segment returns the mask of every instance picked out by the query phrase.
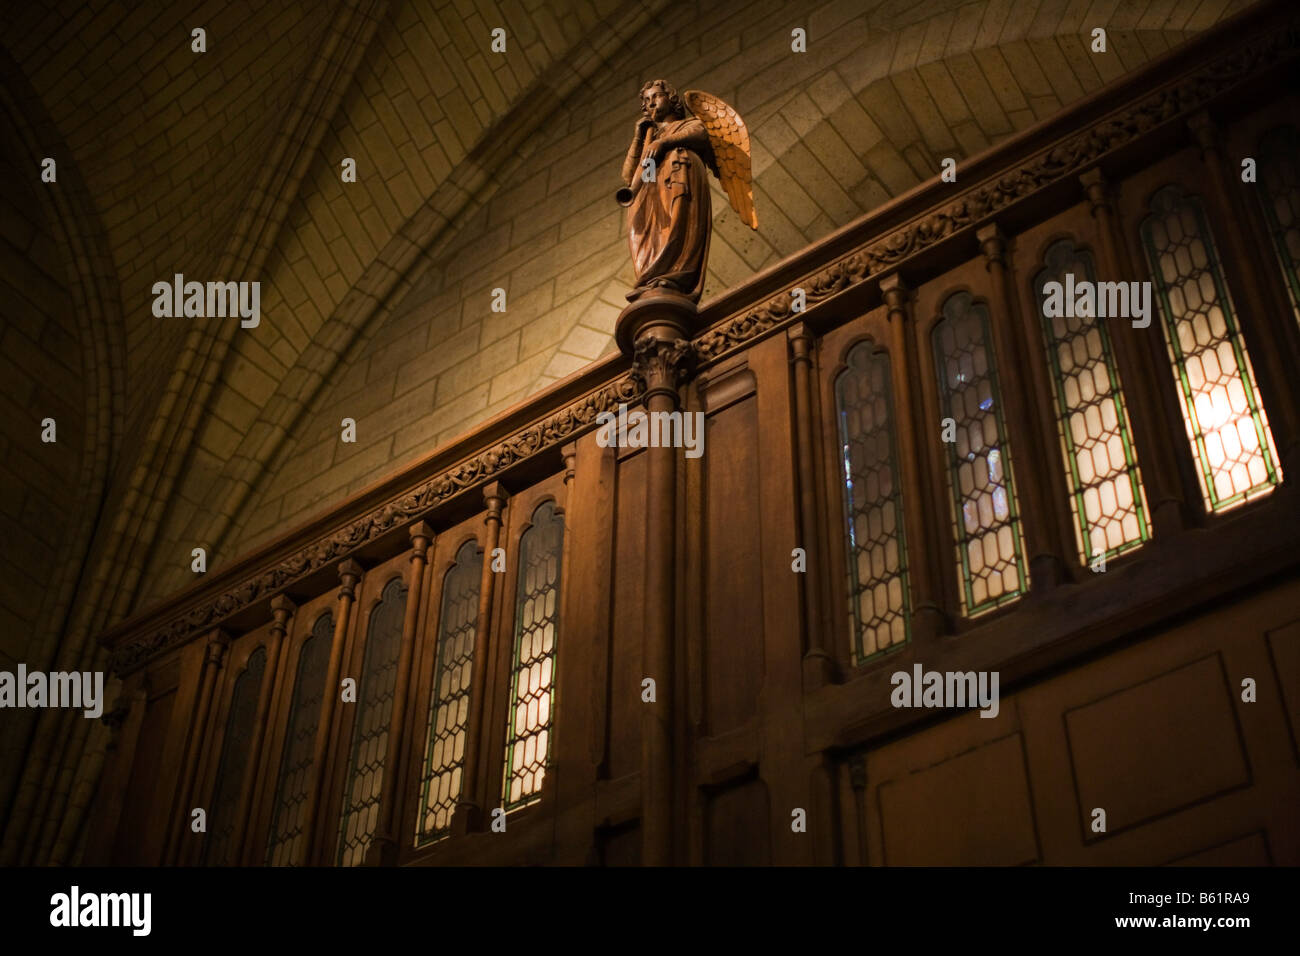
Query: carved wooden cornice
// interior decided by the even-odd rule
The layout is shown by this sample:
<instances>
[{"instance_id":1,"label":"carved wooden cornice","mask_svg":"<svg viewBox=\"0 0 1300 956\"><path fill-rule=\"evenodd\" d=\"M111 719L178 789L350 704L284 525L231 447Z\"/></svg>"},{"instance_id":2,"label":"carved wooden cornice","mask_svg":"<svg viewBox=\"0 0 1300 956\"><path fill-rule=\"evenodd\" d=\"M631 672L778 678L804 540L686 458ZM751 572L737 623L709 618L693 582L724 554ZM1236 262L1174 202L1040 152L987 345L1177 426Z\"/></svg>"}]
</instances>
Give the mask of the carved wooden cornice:
<instances>
[{"instance_id":1,"label":"carved wooden cornice","mask_svg":"<svg viewBox=\"0 0 1300 956\"><path fill-rule=\"evenodd\" d=\"M394 528L424 517L437 505L501 474L504 470L544 450L565 443L595 425L598 413L617 410L619 403L635 403L644 392L644 381L636 371L623 375L552 414L524 428L486 450L442 472L334 532L316 539L277 564L160 626L128 639L113 650L109 664L117 674L127 674L148 660L186 641L193 633L218 622L335 561L347 557L358 548Z\"/></svg>"},{"instance_id":2,"label":"carved wooden cornice","mask_svg":"<svg viewBox=\"0 0 1300 956\"><path fill-rule=\"evenodd\" d=\"M830 264L800 279L759 305L724 320L695 339L695 350L703 364L745 345L754 338L800 318L792 309L792 289L804 289L806 310L905 261L964 230L982 225L1014 204L1062 180L1076 175L1108 154L1135 141L1158 126L1189 116L1244 80L1296 54L1300 46L1300 17L1291 17L1283 28L1259 35L1151 95L1111 113L1086 128L1038 152L1027 161L962 193L958 198L846 254Z\"/></svg>"},{"instance_id":3,"label":"carved wooden cornice","mask_svg":"<svg viewBox=\"0 0 1300 956\"><path fill-rule=\"evenodd\" d=\"M1282 24L1272 24L1237 42L1229 52L1206 61L1177 80L1072 132L1005 171L983 177L976 186L887 232L876 235L758 305L734 313L697 335L686 351L701 366L803 317L791 310L791 288L803 287L809 308L893 269L958 234L986 224L1010 207L1048 187L1077 176L1112 151L1134 144L1158 127L1186 118L1240 83L1288 59L1300 49L1300 15L1291 14ZM397 528L426 517L436 506L468 490L491 482L512 466L571 441L595 426L598 414L644 399L647 389L645 373L653 356L639 356L644 368L626 372L480 452L457 463L308 544L218 594L173 615L159 626L135 625L114 636L111 667L122 675L326 566L351 556L358 548ZM1126 80L1135 89L1148 88L1155 71L1148 69Z\"/></svg>"}]
</instances>

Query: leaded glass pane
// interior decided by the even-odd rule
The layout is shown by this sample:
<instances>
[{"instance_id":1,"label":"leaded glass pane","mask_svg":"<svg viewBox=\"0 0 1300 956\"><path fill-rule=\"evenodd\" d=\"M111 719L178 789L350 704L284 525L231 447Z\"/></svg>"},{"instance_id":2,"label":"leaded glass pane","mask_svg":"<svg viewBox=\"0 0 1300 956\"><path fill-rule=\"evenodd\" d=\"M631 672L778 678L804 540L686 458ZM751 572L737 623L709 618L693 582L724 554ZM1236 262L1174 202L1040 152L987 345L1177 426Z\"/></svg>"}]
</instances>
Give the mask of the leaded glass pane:
<instances>
[{"instance_id":1,"label":"leaded glass pane","mask_svg":"<svg viewBox=\"0 0 1300 956\"><path fill-rule=\"evenodd\" d=\"M1001 413L1001 398L987 308L964 291L950 296L943 305L943 319L935 325L932 337L943 417L955 421L955 441L945 442L960 590L964 614L973 616L1018 599L1028 588L1017 501L1004 422Z\"/></svg>"},{"instance_id":2,"label":"leaded glass pane","mask_svg":"<svg viewBox=\"0 0 1300 956\"><path fill-rule=\"evenodd\" d=\"M234 851L233 842L242 791L267 655L264 647L258 647L249 657L244 669L235 681L218 767L214 797L207 816L209 837L204 846L203 863L207 865L234 865L237 861L231 858Z\"/></svg>"},{"instance_id":3,"label":"leaded glass pane","mask_svg":"<svg viewBox=\"0 0 1300 956\"><path fill-rule=\"evenodd\" d=\"M1267 418L1201 202L1171 184L1153 195L1150 215L1142 224L1141 235L1164 321L1165 337L1190 443L1198 464L1197 473L1206 507L1213 512L1223 511L1270 490L1281 481Z\"/></svg>"},{"instance_id":4,"label":"leaded glass pane","mask_svg":"<svg viewBox=\"0 0 1300 956\"><path fill-rule=\"evenodd\" d=\"M360 864L377 824L387 751L388 734L393 705L407 589L400 579L393 579L384 589L380 601L371 612L352 736L352 747L340 825L337 863L348 866Z\"/></svg>"},{"instance_id":5,"label":"leaded glass pane","mask_svg":"<svg viewBox=\"0 0 1300 956\"><path fill-rule=\"evenodd\" d=\"M1048 316L1042 304L1046 301L1045 284L1054 281L1069 289L1082 282L1096 284L1096 275L1092 256L1067 239L1052 244L1034 284L1052 378L1058 435L1063 450L1078 552L1085 565L1098 557L1112 557L1142 545L1150 536L1147 509L1128 417L1106 323L1093 316L1064 315ZM1075 314L1076 308L1067 308L1058 311Z\"/></svg>"},{"instance_id":6,"label":"leaded glass pane","mask_svg":"<svg viewBox=\"0 0 1300 956\"><path fill-rule=\"evenodd\" d=\"M443 583L434 683L429 709L427 739L421 788L421 815L417 825L416 846L422 845L446 836L462 789L462 776L466 747L473 657L479 603L483 553L474 541L467 541L457 552L454 565L446 574Z\"/></svg>"},{"instance_id":7,"label":"leaded glass pane","mask_svg":"<svg viewBox=\"0 0 1300 956\"><path fill-rule=\"evenodd\" d=\"M1284 126L1271 131L1261 140L1258 161L1258 176L1261 189L1257 191L1270 231L1275 251L1284 274L1293 310L1300 321L1300 215L1300 136L1294 126Z\"/></svg>"},{"instance_id":8,"label":"leaded glass pane","mask_svg":"<svg viewBox=\"0 0 1300 956\"><path fill-rule=\"evenodd\" d=\"M317 620L311 634L301 646L290 712L288 729L283 747L266 858L267 865L299 865L305 861L308 835L305 831L307 803L311 782L315 742L321 714L326 675L334 631L333 613L325 612Z\"/></svg>"},{"instance_id":9,"label":"leaded glass pane","mask_svg":"<svg viewBox=\"0 0 1300 956\"><path fill-rule=\"evenodd\" d=\"M503 804L508 811L539 799L550 752L550 741L555 698L555 668L563 522L550 501L540 506L532 515L532 527L522 536L515 616L515 630L503 795Z\"/></svg>"},{"instance_id":10,"label":"leaded glass pane","mask_svg":"<svg viewBox=\"0 0 1300 956\"><path fill-rule=\"evenodd\" d=\"M854 347L847 356L847 368L838 376L835 386L843 478L845 517L847 530L849 614L854 626L853 650L855 665L879 652L904 643L909 637L909 596L900 483L896 468L897 456L889 354L864 342Z\"/></svg>"}]
</instances>

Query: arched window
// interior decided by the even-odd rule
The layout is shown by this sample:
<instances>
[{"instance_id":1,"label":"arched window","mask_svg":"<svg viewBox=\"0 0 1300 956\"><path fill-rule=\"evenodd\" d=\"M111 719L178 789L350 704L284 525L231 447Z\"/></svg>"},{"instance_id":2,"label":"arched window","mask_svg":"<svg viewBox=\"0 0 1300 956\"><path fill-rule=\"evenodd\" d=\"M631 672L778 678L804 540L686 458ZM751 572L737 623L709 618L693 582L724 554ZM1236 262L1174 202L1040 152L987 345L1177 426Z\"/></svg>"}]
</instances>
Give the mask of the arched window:
<instances>
[{"instance_id":1,"label":"arched window","mask_svg":"<svg viewBox=\"0 0 1300 956\"><path fill-rule=\"evenodd\" d=\"M1261 188L1257 191L1283 273L1295 315L1300 320L1300 195L1300 136L1294 126L1283 126L1272 130L1262 138L1258 152L1258 179Z\"/></svg>"},{"instance_id":2,"label":"arched window","mask_svg":"<svg viewBox=\"0 0 1300 956\"><path fill-rule=\"evenodd\" d=\"M377 823L387 752L387 741L393 705L407 589L399 577L385 585L380 601L371 611L352 737L352 746L341 817L337 861L340 865L349 866L361 863Z\"/></svg>"},{"instance_id":3,"label":"arched window","mask_svg":"<svg viewBox=\"0 0 1300 956\"><path fill-rule=\"evenodd\" d=\"M522 535L515 613L515 633L512 659L505 768L503 784L503 804L507 811L538 800L549 758L552 721L556 702L554 673L558 624L563 520L549 501L538 507L532 515L532 526Z\"/></svg>"},{"instance_id":4,"label":"arched window","mask_svg":"<svg viewBox=\"0 0 1300 956\"><path fill-rule=\"evenodd\" d=\"M1218 513L1271 490L1281 479L1266 415L1201 201L1174 185L1165 186L1151 198L1151 213L1142 223L1141 236L1164 321L1165 338L1189 440L1198 465L1197 474L1207 510Z\"/></svg>"},{"instance_id":5,"label":"arched window","mask_svg":"<svg viewBox=\"0 0 1300 956\"><path fill-rule=\"evenodd\" d=\"M334 616L328 610L318 618L310 636L302 643L289 715L289 724L283 746L266 857L267 865L297 865L304 862L308 836L304 830L308 793L311 782L315 742L320 720L326 675L334 631Z\"/></svg>"},{"instance_id":6,"label":"arched window","mask_svg":"<svg viewBox=\"0 0 1300 956\"><path fill-rule=\"evenodd\" d=\"M932 338L943 418L954 420L940 424L955 428L954 440L942 443L946 452L962 606L965 615L977 615L1018 599L1028 588L1028 576L1023 556L1020 522L1006 432L1001 411L1001 398L987 308L964 291L952 295L943 303L943 318L933 329Z\"/></svg>"},{"instance_id":7,"label":"arched window","mask_svg":"<svg viewBox=\"0 0 1300 956\"><path fill-rule=\"evenodd\" d=\"M1047 315L1045 285L1053 281L1068 289L1085 282L1095 289L1096 274L1091 253L1076 248L1072 240L1064 239L1050 245L1034 284L1053 387L1058 435L1062 444L1079 557L1086 564L1099 557L1112 557L1142 545L1150 536L1147 510L1129 422L1106 323L1094 315L1078 316L1074 308L1051 310L1070 314Z\"/></svg>"},{"instance_id":8,"label":"arched window","mask_svg":"<svg viewBox=\"0 0 1300 956\"><path fill-rule=\"evenodd\" d=\"M239 862L231 858L242 787L246 773L250 746L267 656L265 648L259 646L249 657L244 669L235 681L218 766L214 796L207 817L209 836L204 846L203 865L232 865Z\"/></svg>"},{"instance_id":9,"label":"arched window","mask_svg":"<svg viewBox=\"0 0 1300 956\"><path fill-rule=\"evenodd\" d=\"M909 635L909 596L901 492L898 474L891 373L888 354L864 341L848 352L846 369L836 378L835 393L842 468L848 566L849 615L854 628L852 645L855 665L877 653L905 643Z\"/></svg>"},{"instance_id":10,"label":"arched window","mask_svg":"<svg viewBox=\"0 0 1300 956\"><path fill-rule=\"evenodd\" d=\"M420 815L416 829L416 847L448 835L455 807L462 790L474 649L480 592L483 553L472 539L461 546L443 581L434 681L429 710L427 738L421 787Z\"/></svg>"}]
</instances>

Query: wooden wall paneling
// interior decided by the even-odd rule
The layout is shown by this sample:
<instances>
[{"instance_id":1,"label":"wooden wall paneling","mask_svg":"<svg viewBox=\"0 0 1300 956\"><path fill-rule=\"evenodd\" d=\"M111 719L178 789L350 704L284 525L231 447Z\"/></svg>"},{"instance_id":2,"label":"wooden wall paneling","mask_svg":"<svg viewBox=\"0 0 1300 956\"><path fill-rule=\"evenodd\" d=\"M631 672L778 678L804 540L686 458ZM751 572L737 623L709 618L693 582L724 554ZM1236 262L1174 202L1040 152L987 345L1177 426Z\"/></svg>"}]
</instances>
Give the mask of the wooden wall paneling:
<instances>
[{"instance_id":1,"label":"wooden wall paneling","mask_svg":"<svg viewBox=\"0 0 1300 956\"><path fill-rule=\"evenodd\" d=\"M491 835L493 853L508 852L507 861L518 862L515 848L548 858L553 850L553 824L557 798L556 771L558 715L564 711L566 689L556 681L552 703L551 761L544 776L540 798L535 802L508 812L506 835L491 832L491 811L502 807L516 619L522 537L532 526L533 512L547 500L562 505L564 498L563 473L556 474L513 494L506 510L500 545L506 551L506 571L500 575L493 616L492 649L483 722L483 748L485 809L484 828ZM556 636L556 661L565 653L565 623L561 618ZM577 734L566 742L566 754L583 745ZM560 575L561 603L568 576L561 562Z\"/></svg>"},{"instance_id":2,"label":"wooden wall paneling","mask_svg":"<svg viewBox=\"0 0 1300 956\"><path fill-rule=\"evenodd\" d=\"M289 620L277 681L277 691L267 727L261 783L258 789L258 799L244 848L243 861L249 865L265 865L267 857L268 843L275 820L277 793L281 768L293 716L292 707L303 646L312 635L316 622L326 612L337 612L337 598L332 590L302 603Z\"/></svg>"},{"instance_id":3,"label":"wooden wall paneling","mask_svg":"<svg viewBox=\"0 0 1300 956\"><path fill-rule=\"evenodd\" d=\"M1220 255L1221 265L1237 309L1241 333L1249 351L1276 444L1279 462L1283 467L1300 468L1300 391L1295 384L1294 367L1285 362L1286 348L1277 346L1291 339L1289 328L1279 328L1278 318L1287 315L1289 302L1271 275L1276 274L1275 258L1247 235L1255 221L1247 197L1242 194L1240 161L1227 155L1222 145L1226 135L1221 123L1206 111L1194 115L1188 124L1198 145L1203 173L1199 182Z\"/></svg>"},{"instance_id":4,"label":"wooden wall paneling","mask_svg":"<svg viewBox=\"0 0 1300 956\"><path fill-rule=\"evenodd\" d=\"M436 533L431 549L422 587L424 592L413 668L412 699L408 725L409 745L398 831L401 841L401 860L421 858L438 852L442 840L419 848L414 845L423 812L423 779L428 752L431 712L438 674L444 591L447 576L456 564L456 555L465 544L472 541L479 550L483 545L483 514L479 513ZM481 662L471 661L471 674ZM475 741L467 740L466 756Z\"/></svg>"},{"instance_id":5,"label":"wooden wall paneling","mask_svg":"<svg viewBox=\"0 0 1300 956\"><path fill-rule=\"evenodd\" d=\"M352 748L357 716L363 706L365 651L370 632L372 614L382 601L384 590L393 579L399 578L406 584L409 580L408 552L404 552L367 570L357 589L355 606L350 609L350 627L337 680L327 683L327 695L332 693L335 704L330 738L330 754L326 767L320 817L317 821L317 860L332 866L338 857L341 822L351 767ZM341 683L347 677L356 681L356 703L343 703L341 697ZM392 785L393 764L391 751L386 750L382 782L384 788Z\"/></svg>"},{"instance_id":6,"label":"wooden wall paneling","mask_svg":"<svg viewBox=\"0 0 1300 956\"><path fill-rule=\"evenodd\" d=\"M915 387L919 389L923 414L918 439L930 449L926 457L936 467L927 488L927 506L936 517L941 535L931 544L938 557L937 594L942 595L944 612L957 634L970 626L963 614L960 592L961 568L949 480L947 451L941 436L942 407L932 337L933 328L943 318L942 307L949 296L960 291L970 292L977 303L983 303L993 311L987 292L990 280L981 255L918 285L914 302L915 330L914 339L919 370ZM1012 436L1012 466L1018 489L1017 444ZM998 351L996 355L1000 383L1007 359ZM988 343L996 350L996 341ZM1003 403L1008 400L1004 388Z\"/></svg>"},{"instance_id":7,"label":"wooden wall paneling","mask_svg":"<svg viewBox=\"0 0 1300 956\"><path fill-rule=\"evenodd\" d=\"M178 860L182 864L195 865L202 861L205 847L228 821L215 819L219 814L214 805L220 783L218 777L236 682L247 666L250 656L257 650L266 646L270 638L270 627L268 623L240 636L232 641L226 654L220 680L215 687L208 732L205 736L191 806L182 808L183 832ZM206 833L194 833L190 825L191 813L194 807L204 808L206 815ZM229 822L232 841L238 826L237 819ZM238 816L238 798L227 812ZM263 688L269 675L264 670L262 681ZM245 762L244 780L251 769Z\"/></svg>"},{"instance_id":8,"label":"wooden wall paneling","mask_svg":"<svg viewBox=\"0 0 1300 956\"><path fill-rule=\"evenodd\" d=\"M757 700L759 720L759 776L768 797L771 860L781 866L813 863L815 839L808 831L795 832L792 827L795 809L803 810L808 829L830 827L830 805L815 802L810 776L820 759L804 755L802 654L799 594L802 581L791 566L791 553L798 540L799 513L795 437L791 429L795 411L787 343L780 337L769 337L748 351L749 367L757 382L755 402L758 424L755 445L749 456L759 465L755 498L760 548L757 558L757 581L761 604L762 665Z\"/></svg>"},{"instance_id":9,"label":"wooden wall paneling","mask_svg":"<svg viewBox=\"0 0 1300 956\"><path fill-rule=\"evenodd\" d=\"M558 812L555 835L555 863L574 865L593 863L599 860L597 804L596 794L604 756L607 725L609 653L613 596L615 450L599 447L594 432L565 448L566 464L564 492L564 552L561 577L560 636L564 650L557 650L557 708L555 712L555 763Z\"/></svg>"},{"instance_id":10,"label":"wooden wall paneling","mask_svg":"<svg viewBox=\"0 0 1300 956\"><path fill-rule=\"evenodd\" d=\"M1077 552L1077 534L1070 504L1071 489L1060 431L1051 366L1049 362L1040 304L1034 293L1035 278L1044 267L1044 257L1049 247L1063 239L1068 239L1079 249L1092 254L1098 282L1111 281L1104 271L1105 256L1100 252L1096 224L1084 201L1027 229L1015 237L1010 258L1025 350L1025 361L1033 375L1033 392L1041 412L1036 418L1045 466L1047 500L1051 503L1050 514L1042 517L1055 521L1056 538L1060 543L1064 582L1078 581L1091 572L1083 565ZM1105 329L1112 344L1112 356L1120 381L1123 405L1132 418L1133 397L1116 338L1122 334L1124 325L1131 328L1131 320L1104 318ZM1135 447L1139 468L1145 484L1146 474L1142 469L1143 460Z\"/></svg>"},{"instance_id":11,"label":"wooden wall paneling","mask_svg":"<svg viewBox=\"0 0 1300 956\"><path fill-rule=\"evenodd\" d=\"M1141 282L1152 280L1140 234L1141 223L1149 215L1149 203L1153 194L1168 184L1177 183L1189 193L1203 199L1201 182L1205 175L1193 148L1178 151L1122 180L1117 184L1117 222L1133 272ZM1164 328L1164 318L1156 300L1157 293L1153 285L1152 322L1142 336L1155 372L1163 414L1170 437L1183 503L1182 515L1185 526L1196 527L1204 525L1207 515L1197 477L1198 467L1187 439L1174 371L1170 365ZM1215 231L1215 242L1221 256L1223 251L1217 231L1217 222L1210 217L1211 229ZM1229 278L1230 292L1236 305L1243 291L1232 286Z\"/></svg>"}]
</instances>

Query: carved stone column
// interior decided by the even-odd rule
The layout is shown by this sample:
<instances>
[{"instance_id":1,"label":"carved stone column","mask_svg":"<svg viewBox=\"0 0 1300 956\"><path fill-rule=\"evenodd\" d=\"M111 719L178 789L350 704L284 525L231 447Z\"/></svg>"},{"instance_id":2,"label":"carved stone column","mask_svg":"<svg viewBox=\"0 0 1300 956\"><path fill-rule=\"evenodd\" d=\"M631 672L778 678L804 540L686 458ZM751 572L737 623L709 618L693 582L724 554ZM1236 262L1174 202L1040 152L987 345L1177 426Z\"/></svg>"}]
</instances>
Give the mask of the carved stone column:
<instances>
[{"instance_id":1,"label":"carved stone column","mask_svg":"<svg viewBox=\"0 0 1300 956\"><path fill-rule=\"evenodd\" d=\"M313 851L320 852L324 841L316 832L319 824L324 794L326 763L335 708L340 698L339 678L351 611L355 598L355 589L363 574L361 564L348 558L339 565L341 584L338 594L338 606L335 616L334 631L321 706L321 715L314 743L311 784L304 819L303 830L309 841L305 858L310 860Z\"/></svg>"},{"instance_id":2,"label":"carved stone column","mask_svg":"<svg viewBox=\"0 0 1300 956\"><path fill-rule=\"evenodd\" d=\"M409 578L393 705L387 740L387 752L392 759L391 770L386 768L380 798L379 820L365 855L365 865L390 866L396 864L398 853L398 829L396 815L405 786L411 737L406 732L407 714L414 685L412 665L423 592L423 579L428 549L434 537L431 527L423 520L409 528L411 570Z\"/></svg>"},{"instance_id":3,"label":"carved stone column","mask_svg":"<svg viewBox=\"0 0 1300 956\"><path fill-rule=\"evenodd\" d=\"M1018 374L1001 376L1002 400L1016 449L1013 466L1022 503L1022 527L1031 578L1031 592L1040 592L1054 587L1065 580L1065 567L1052 504L1052 485L1043 454L1043 435L1032 409L1036 406L1036 390L1021 376L1030 363L1019 331L1023 326L1007 263L1005 236L995 223L977 230L976 236L991 276L990 291L993 332L1001 369L1018 369Z\"/></svg>"},{"instance_id":4,"label":"carved stone column","mask_svg":"<svg viewBox=\"0 0 1300 956\"><path fill-rule=\"evenodd\" d=\"M677 796L673 756L676 685L674 654L676 641L676 468L679 449L668 447L649 447L644 451L647 457L646 544L645 574L647 614L643 648L643 676L655 681L655 701L642 704L641 817L643 866L672 865L676 839L674 823ZM646 295L624 310L617 323L616 337L625 349L630 341L634 366L646 383L645 406L651 416L679 411L679 388L690 369L693 353L688 338L697 312L693 303L676 295Z\"/></svg>"},{"instance_id":5,"label":"carved stone column","mask_svg":"<svg viewBox=\"0 0 1300 956\"><path fill-rule=\"evenodd\" d=\"M912 383L917 362L912 331L914 324L910 292L896 272L881 279L880 287L888 312L897 439L900 456L899 470L904 486L903 505L910 546L907 557L913 595L912 638L916 645L923 648L949 629L936 585L938 570L934 562L941 550L933 545L942 539L945 532L933 519L923 500L922 491L935 474L942 482L942 475L922 461L921 456L928 443L917 442L918 428L937 428L939 423L922 424L924 416L918 412L919 394L914 394Z\"/></svg>"},{"instance_id":6,"label":"carved stone column","mask_svg":"<svg viewBox=\"0 0 1300 956\"><path fill-rule=\"evenodd\" d=\"M497 575L492 569L492 552L499 547L503 508L509 495L499 482L492 482L483 489L484 500L486 505L484 555L481 572L480 594L471 671L470 706L466 730L466 746L461 793L452 821L453 832L459 835L482 828L486 799L480 779L480 755L483 751L484 701L489 665L491 613Z\"/></svg>"},{"instance_id":7,"label":"carved stone column","mask_svg":"<svg viewBox=\"0 0 1300 956\"><path fill-rule=\"evenodd\" d=\"M169 839L163 854L163 862L175 862L180 855L182 842L180 837L188 823L190 808L189 804L194 792L199 763L206 734L206 728L217 678L230 642L230 634L217 628L210 636L206 646L200 672L196 697L182 769L180 790L174 807Z\"/></svg>"},{"instance_id":8,"label":"carved stone column","mask_svg":"<svg viewBox=\"0 0 1300 956\"><path fill-rule=\"evenodd\" d=\"M259 696L258 709L252 732L232 848L232 859L238 864L242 859L259 785L259 768L271 709L277 690L277 678L280 656L289 620L297 606L284 594L274 596L271 602L273 616L267 648L267 660L265 674Z\"/></svg>"},{"instance_id":9,"label":"carved stone column","mask_svg":"<svg viewBox=\"0 0 1300 956\"><path fill-rule=\"evenodd\" d=\"M1155 358L1165 350L1160 318L1154 315L1152 324L1145 329L1135 329L1130 321L1111 322L1107 328L1121 346L1116 357L1124 377L1125 405L1135 423L1134 439L1138 446L1143 483L1150 508L1153 534L1162 537L1177 534L1188 526L1188 511L1167 416L1158 411L1166 407L1162 393L1161 370ZM1080 176L1100 235L1099 264L1102 281L1137 281L1146 278L1127 258L1113 202L1112 192L1100 169L1093 168Z\"/></svg>"}]
</instances>

